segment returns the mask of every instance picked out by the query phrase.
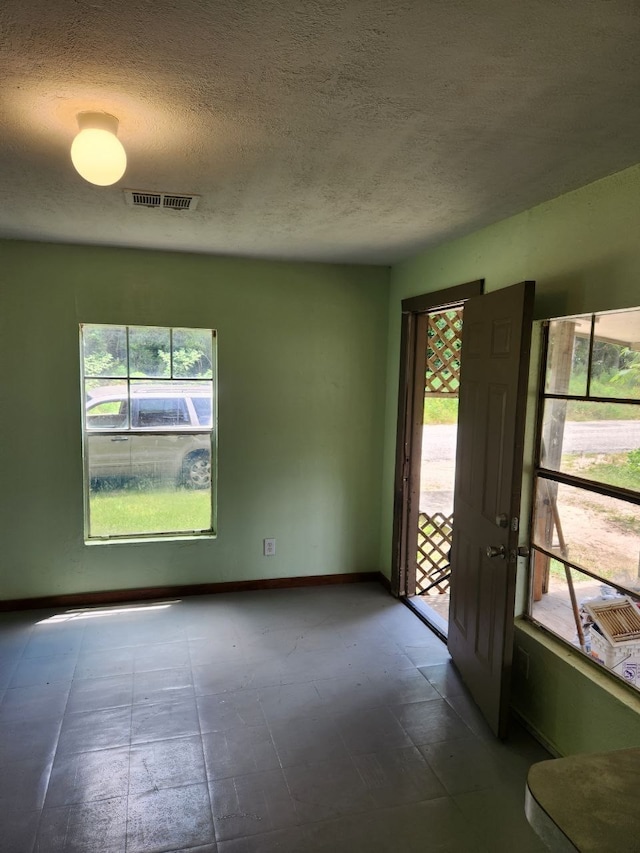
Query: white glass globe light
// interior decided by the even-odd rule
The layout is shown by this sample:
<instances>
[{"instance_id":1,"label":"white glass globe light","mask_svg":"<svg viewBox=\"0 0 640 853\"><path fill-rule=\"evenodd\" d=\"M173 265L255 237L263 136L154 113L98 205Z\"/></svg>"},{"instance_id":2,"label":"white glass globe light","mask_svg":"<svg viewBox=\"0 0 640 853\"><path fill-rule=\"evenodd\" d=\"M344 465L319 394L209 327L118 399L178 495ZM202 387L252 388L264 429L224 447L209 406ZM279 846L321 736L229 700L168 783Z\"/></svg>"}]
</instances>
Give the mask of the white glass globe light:
<instances>
[{"instance_id":1,"label":"white glass globe light","mask_svg":"<svg viewBox=\"0 0 640 853\"><path fill-rule=\"evenodd\" d=\"M74 166L80 175L90 183L100 186L107 186L116 183L124 174L127 163L126 152L117 137L118 119L105 113L92 113L86 112L78 114L78 122L80 129L71 146L71 158Z\"/></svg>"}]
</instances>

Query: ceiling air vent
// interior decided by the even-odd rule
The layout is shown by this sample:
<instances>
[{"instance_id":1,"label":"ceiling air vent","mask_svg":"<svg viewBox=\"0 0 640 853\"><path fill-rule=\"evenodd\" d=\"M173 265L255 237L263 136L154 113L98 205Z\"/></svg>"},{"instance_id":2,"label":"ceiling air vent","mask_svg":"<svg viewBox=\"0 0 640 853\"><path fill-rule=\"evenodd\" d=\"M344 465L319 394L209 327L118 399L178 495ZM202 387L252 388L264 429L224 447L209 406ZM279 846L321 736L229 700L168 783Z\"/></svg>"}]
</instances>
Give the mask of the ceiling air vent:
<instances>
[{"instance_id":1,"label":"ceiling air vent","mask_svg":"<svg viewBox=\"0 0 640 853\"><path fill-rule=\"evenodd\" d=\"M188 210L191 211L196 210L200 196L194 195L133 190L124 189L125 202L130 206L184 211Z\"/></svg>"}]
</instances>

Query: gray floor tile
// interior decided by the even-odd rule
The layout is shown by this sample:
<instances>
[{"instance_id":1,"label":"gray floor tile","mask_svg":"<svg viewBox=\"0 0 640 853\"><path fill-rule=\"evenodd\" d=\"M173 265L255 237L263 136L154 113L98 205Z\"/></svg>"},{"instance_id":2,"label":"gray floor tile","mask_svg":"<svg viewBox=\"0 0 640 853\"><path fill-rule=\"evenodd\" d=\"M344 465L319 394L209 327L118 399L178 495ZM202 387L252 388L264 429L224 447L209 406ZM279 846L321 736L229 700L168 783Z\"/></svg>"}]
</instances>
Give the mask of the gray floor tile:
<instances>
[{"instance_id":1,"label":"gray floor tile","mask_svg":"<svg viewBox=\"0 0 640 853\"><path fill-rule=\"evenodd\" d=\"M61 727L61 721L56 719L10 721L0 725L0 767L5 765L23 760L45 760L52 759L55 752Z\"/></svg>"},{"instance_id":2,"label":"gray floor tile","mask_svg":"<svg viewBox=\"0 0 640 853\"><path fill-rule=\"evenodd\" d=\"M332 650L344 650L344 645L341 637L337 631L330 631L316 626L306 627L302 626L297 628L283 627L262 631L247 638L243 645L245 656L248 661L259 662L269 660L280 657L285 658L295 652L321 651Z\"/></svg>"},{"instance_id":3,"label":"gray floor tile","mask_svg":"<svg viewBox=\"0 0 640 853\"><path fill-rule=\"evenodd\" d=\"M342 738L350 753L355 755L390 749L409 747L413 745L410 737L389 708L383 707L363 710L359 713L355 714L336 715L334 718Z\"/></svg>"},{"instance_id":4,"label":"gray floor tile","mask_svg":"<svg viewBox=\"0 0 640 853\"><path fill-rule=\"evenodd\" d=\"M125 843L127 804L126 798L118 798L43 810L38 831L35 848L35 853L122 853Z\"/></svg>"},{"instance_id":5,"label":"gray floor tile","mask_svg":"<svg viewBox=\"0 0 640 853\"><path fill-rule=\"evenodd\" d=\"M184 641L173 643L166 643L135 647L134 653L134 672L138 673L142 672L190 667L191 663L188 643Z\"/></svg>"},{"instance_id":6,"label":"gray floor tile","mask_svg":"<svg viewBox=\"0 0 640 853\"><path fill-rule=\"evenodd\" d=\"M297 827L278 831L218 842L218 853L303 853L313 853L313 848L309 847L306 828Z\"/></svg>"},{"instance_id":7,"label":"gray floor tile","mask_svg":"<svg viewBox=\"0 0 640 853\"><path fill-rule=\"evenodd\" d=\"M245 663L244 649L240 641L235 635L223 637L213 635L209 637L190 640L188 644L191 666L206 666L221 663Z\"/></svg>"},{"instance_id":8,"label":"gray floor tile","mask_svg":"<svg viewBox=\"0 0 640 853\"><path fill-rule=\"evenodd\" d=\"M67 713L75 713L85 711L92 711L131 705L133 693L133 674L128 674L108 677L83 679L75 678L72 683L67 705Z\"/></svg>"},{"instance_id":9,"label":"gray floor tile","mask_svg":"<svg viewBox=\"0 0 640 853\"><path fill-rule=\"evenodd\" d=\"M61 720L66 708L69 691L69 682L55 682L50 684L9 688L4 692L0 706L0 723L21 720L56 718Z\"/></svg>"},{"instance_id":10,"label":"gray floor tile","mask_svg":"<svg viewBox=\"0 0 640 853\"><path fill-rule=\"evenodd\" d=\"M0 690L7 688L12 678L19 661L19 656L10 661L6 659L4 661L0 660Z\"/></svg>"},{"instance_id":11,"label":"gray floor tile","mask_svg":"<svg viewBox=\"0 0 640 853\"><path fill-rule=\"evenodd\" d=\"M131 728L131 712L128 707L70 714L66 714L63 723L58 745L58 755L128 746L130 742Z\"/></svg>"},{"instance_id":12,"label":"gray floor tile","mask_svg":"<svg viewBox=\"0 0 640 853\"><path fill-rule=\"evenodd\" d=\"M195 696L194 691L192 675L190 667L184 667L173 669L161 669L153 671L138 672L134 673L133 692L133 704L177 701Z\"/></svg>"},{"instance_id":13,"label":"gray floor tile","mask_svg":"<svg viewBox=\"0 0 640 853\"><path fill-rule=\"evenodd\" d=\"M95 624L88 623L82 643L81 648L81 655L85 656L93 653L110 652L126 648L131 649L132 644L132 640L128 631L123 627L114 624L104 625Z\"/></svg>"},{"instance_id":14,"label":"gray floor tile","mask_svg":"<svg viewBox=\"0 0 640 853\"><path fill-rule=\"evenodd\" d=\"M416 667L429 666L449 662L451 658L445 645L435 638L423 645L413 645L409 644L403 647L405 653Z\"/></svg>"},{"instance_id":15,"label":"gray floor tile","mask_svg":"<svg viewBox=\"0 0 640 853\"><path fill-rule=\"evenodd\" d=\"M329 714L315 717L306 717L269 725L280 763L283 768L299 765L311 765L333 760L348 760L349 753L336 724Z\"/></svg>"},{"instance_id":16,"label":"gray floor tile","mask_svg":"<svg viewBox=\"0 0 640 853\"><path fill-rule=\"evenodd\" d=\"M294 826L298 820L294 803L281 770L277 769L259 773L213 781L210 782L211 801L217 841L221 841Z\"/></svg>"},{"instance_id":17,"label":"gray floor tile","mask_svg":"<svg viewBox=\"0 0 640 853\"><path fill-rule=\"evenodd\" d=\"M481 738L492 742L495 741L495 736L475 703L466 692L446 696L446 701L475 735Z\"/></svg>"},{"instance_id":18,"label":"gray floor tile","mask_svg":"<svg viewBox=\"0 0 640 853\"><path fill-rule=\"evenodd\" d=\"M418 667L421 674L430 682L440 695L444 698L465 693L466 691L460 675L451 661L444 663Z\"/></svg>"},{"instance_id":19,"label":"gray floor tile","mask_svg":"<svg viewBox=\"0 0 640 853\"><path fill-rule=\"evenodd\" d=\"M421 801L445 796L447 792L430 766L416 747L394 750L388 750L355 756L353 761L374 801L376 806L383 807Z\"/></svg>"},{"instance_id":20,"label":"gray floor tile","mask_svg":"<svg viewBox=\"0 0 640 853\"><path fill-rule=\"evenodd\" d=\"M171 702L167 702L148 705L134 705L131 717L131 742L135 744L156 740L163 740L175 737L184 737L200 734L199 722L195 698Z\"/></svg>"},{"instance_id":21,"label":"gray floor tile","mask_svg":"<svg viewBox=\"0 0 640 853\"><path fill-rule=\"evenodd\" d=\"M13 811L37 810L43 807L53 760L53 756L45 758L36 759L28 758L17 762L3 763L0 773L0 823L4 822L5 817ZM0 832L0 843L2 836Z\"/></svg>"},{"instance_id":22,"label":"gray floor tile","mask_svg":"<svg viewBox=\"0 0 640 853\"><path fill-rule=\"evenodd\" d=\"M95 678L129 674L133 672L134 660L134 648L127 647L86 652L82 652L78 659L74 678Z\"/></svg>"},{"instance_id":23,"label":"gray floor tile","mask_svg":"<svg viewBox=\"0 0 640 853\"><path fill-rule=\"evenodd\" d=\"M300 823L307 823L331 819L342 815L365 811L374 806L374 800L365 782L352 761L350 759L341 761L331 761L319 763L312 766L302 765L286 768L284 772Z\"/></svg>"},{"instance_id":24,"label":"gray floor tile","mask_svg":"<svg viewBox=\"0 0 640 853\"><path fill-rule=\"evenodd\" d=\"M400 671L415 671L415 667L411 660L402 649L396 647L394 651L387 651L383 648L378 648L377 644L371 644L361 643L357 647L353 646L347 649L345 653L349 668L353 671L364 672L373 675L382 675L386 673L394 673Z\"/></svg>"},{"instance_id":25,"label":"gray floor tile","mask_svg":"<svg viewBox=\"0 0 640 853\"><path fill-rule=\"evenodd\" d=\"M175 738L131 746L129 780L129 793L140 793L157 790L163 788L206 783L206 776L202 742L198 735L188 738Z\"/></svg>"},{"instance_id":26,"label":"gray floor tile","mask_svg":"<svg viewBox=\"0 0 640 853\"><path fill-rule=\"evenodd\" d=\"M45 803L45 808L50 808L113 798L126 797L128 792L129 768L129 746L119 748L69 754L57 754L52 770Z\"/></svg>"},{"instance_id":27,"label":"gray floor tile","mask_svg":"<svg viewBox=\"0 0 640 853\"><path fill-rule=\"evenodd\" d=\"M279 768L280 765L270 731L266 726L246 728L236 728L220 732L207 733L202 736L208 779L220 779Z\"/></svg>"},{"instance_id":28,"label":"gray floor tile","mask_svg":"<svg viewBox=\"0 0 640 853\"><path fill-rule=\"evenodd\" d=\"M355 665L346 651L338 653L333 649L319 649L307 651L297 649L281 659L283 680L293 683L302 683L327 678L347 676L356 671L360 671L361 667Z\"/></svg>"},{"instance_id":29,"label":"gray floor tile","mask_svg":"<svg viewBox=\"0 0 640 853\"><path fill-rule=\"evenodd\" d=\"M501 779L499 759L489 745L475 737L468 737L455 740L447 740L420 746L420 751L427 760L449 794L454 794L493 787L508 780Z\"/></svg>"},{"instance_id":30,"label":"gray floor tile","mask_svg":"<svg viewBox=\"0 0 640 853\"><path fill-rule=\"evenodd\" d=\"M426 843L427 848L442 853L488 853L481 844L473 828L466 824L463 814L452 799L448 797L382 810L372 817L370 828L374 837L379 834L384 844L383 851L401 850L405 853L424 853ZM511 853L519 852L517 846Z\"/></svg>"},{"instance_id":31,"label":"gray floor tile","mask_svg":"<svg viewBox=\"0 0 640 853\"><path fill-rule=\"evenodd\" d=\"M333 714L355 713L371 708L375 708L385 704L378 688L364 672L353 675L327 679L313 682L315 688L327 710Z\"/></svg>"},{"instance_id":32,"label":"gray floor tile","mask_svg":"<svg viewBox=\"0 0 640 853\"><path fill-rule=\"evenodd\" d=\"M23 652L22 659L30 659L36 657L59 655L78 655L81 646L84 629L73 628L68 630L61 625L47 627L36 626Z\"/></svg>"},{"instance_id":33,"label":"gray floor tile","mask_svg":"<svg viewBox=\"0 0 640 853\"><path fill-rule=\"evenodd\" d=\"M266 720L270 723L281 723L291 720L301 720L311 715L315 715L326 710L326 704L320 695L313 680L305 683L291 684L286 684L261 688L259 692L259 700Z\"/></svg>"},{"instance_id":34,"label":"gray floor tile","mask_svg":"<svg viewBox=\"0 0 640 853\"><path fill-rule=\"evenodd\" d=\"M17 666L9 683L8 687L26 687L38 685L43 686L58 682L70 683L73 677L77 659L77 655L53 655L21 660Z\"/></svg>"},{"instance_id":35,"label":"gray floor tile","mask_svg":"<svg viewBox=\"0 0 640 853\"><path fill-rule=\"evenodd\" d=\"M252 687L252 672L248 665L238 665L234 660L206 665L192 665L193 681L196 695L212 695L231 692Z\"/></svg>"},{"instance_id":36,"label":"gray floor tile","mask_svg":"<svg viewBox=\"0 0 640 853\"><path fill-rule=\"evenodd\" d=\"M206 783L188 786L164 789L138 794L130 795L128 805L127 830L127 853L150 853L211 844L215 840L208 789Z\"/></svg>"},{"instance_id":37,"label":"gray floor tile","mask_svg":"<svg viewBox=\"0 0 640 853\"><path fill-rule=\"evenodd\" d=\"M255 689L247 689L221 694L198 696L197 702L201 731L205 733L233 729L260 726L266 726L266 720L259 699L259 691Z\"/></svg>"},{"instance_id":38,"label":"gray floor tile","mask_svg":"<svg viewBox=\"0 0 640 853\"><path fill-rule=\"evenodd\" d=\"M442 698L436 689L413 667L409 670L392 671L378 674L371 674L369 678L378 695L380 702L386 705L399 705L414 702L426 701Z\"/></svg>"},{"instance_id":39,"label":"gray floor tile","mask_svg":"<svg viewBox=\"0 0 640 853\"><path fill-rule=\"evenodd\" d=\"M4 849L9 853L31 853L34 847L41 811L17 811L12 809L2 813L2 822L1 839Z\"/></svg>"},{"instance_id":40,"label":"gray floor tile","mask_svg":"<svg viewBox=\"0 0 640 853\"><path fill-rule=\"evenodd\" d=\"M454 710L443 699L424 702L410 703L392 707L393 712L416 746L439 741L468 737L471 732Z\"/></svg>"},{"instance_id":41,"label":"gray floor tile","mask_svg":"<svg viewBox=\"0 0 640 853\"><path fill-rule=\"evenodd\" d=\"M462 812L465 820L481 846L490 853L545 853L546 849L528 823L524 811L524 785L518 790L509 786L464 793L455 796L454 800Z\"/></svg>"}]
</instances>

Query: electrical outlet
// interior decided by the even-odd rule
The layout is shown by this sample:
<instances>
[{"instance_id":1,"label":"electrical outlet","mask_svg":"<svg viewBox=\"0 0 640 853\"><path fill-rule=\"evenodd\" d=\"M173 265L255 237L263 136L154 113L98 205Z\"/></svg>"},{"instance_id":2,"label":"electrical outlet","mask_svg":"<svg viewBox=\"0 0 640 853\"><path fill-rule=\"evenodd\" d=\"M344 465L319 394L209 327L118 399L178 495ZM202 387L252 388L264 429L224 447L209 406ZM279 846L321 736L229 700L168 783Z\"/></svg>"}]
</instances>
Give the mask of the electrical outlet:
<instances>
[{"instance_id":1,"label":"electrical outlet","mask_svg":"<svg viewBox=\"0 0 640 853\"><path fill-rule=\"evenodd\" d=\"M275 538L265 538L263 541L263 552L264 556L275 556L276 550L276 542Z\"/></svg>"}]
</instances>

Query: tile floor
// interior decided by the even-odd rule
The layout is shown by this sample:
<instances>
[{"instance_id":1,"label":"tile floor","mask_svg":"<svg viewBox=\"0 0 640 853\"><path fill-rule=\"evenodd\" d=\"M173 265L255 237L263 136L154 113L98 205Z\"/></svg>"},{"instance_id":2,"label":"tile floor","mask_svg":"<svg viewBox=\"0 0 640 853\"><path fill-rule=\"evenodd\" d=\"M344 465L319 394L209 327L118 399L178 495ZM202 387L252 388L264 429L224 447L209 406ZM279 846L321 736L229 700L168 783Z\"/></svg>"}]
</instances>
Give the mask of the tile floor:
<instances>
[{"instance_id":1,"label":"tile floor","mask_svg":"<svg viewBox=\"0 0 640 853\"><path fill-rule=\"evenodd\" d=\"M359 585L219 595L166 603L90 611L90 618L69 618L67 611L35 611L0 615L0 846L1 853L150 853L156 851L207 853L361 853L428 851L455 853L542 853L543 849L523 817L524 780L529 763L549 756L517 725L507 745L494 741L459 682L443 644L408 610L376 585Z\"/></svg>"}]
</instances>

